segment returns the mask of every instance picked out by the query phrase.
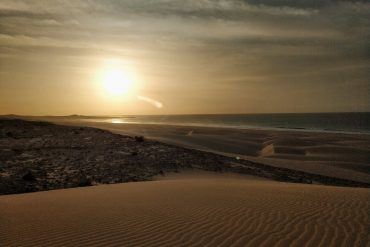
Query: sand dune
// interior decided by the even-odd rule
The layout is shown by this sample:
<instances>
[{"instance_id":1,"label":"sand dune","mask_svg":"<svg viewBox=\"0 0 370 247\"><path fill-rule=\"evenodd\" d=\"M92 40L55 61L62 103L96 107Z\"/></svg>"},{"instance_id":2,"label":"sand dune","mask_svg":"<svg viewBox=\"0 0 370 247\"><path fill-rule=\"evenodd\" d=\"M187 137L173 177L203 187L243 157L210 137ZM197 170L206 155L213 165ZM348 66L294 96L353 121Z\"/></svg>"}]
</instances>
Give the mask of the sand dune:
<instances>
[{"instance_id":1,"label":"sand dune","mask_svg":"<svg viewBox=\"0 0 370 247\"><path fill-rule=\"evenodd\" d=\"M366 246L368 229L370 192L366 189L282 183L235 175L202 173L197 172L197 176L190 174L178 174L159 181L118 184L4 196L0 196L0 245L5 246L116 246L278 246Z\"/></svg>"}]
</instances>

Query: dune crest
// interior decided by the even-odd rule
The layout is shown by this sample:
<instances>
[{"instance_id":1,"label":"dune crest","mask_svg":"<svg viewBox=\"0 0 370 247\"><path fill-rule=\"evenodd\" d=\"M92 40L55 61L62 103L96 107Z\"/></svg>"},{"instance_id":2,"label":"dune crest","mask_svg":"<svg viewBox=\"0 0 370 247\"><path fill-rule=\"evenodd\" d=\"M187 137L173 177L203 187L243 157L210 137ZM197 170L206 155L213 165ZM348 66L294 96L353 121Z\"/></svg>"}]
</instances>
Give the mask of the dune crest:
<instances>
[{"instance_id":1,"label":"dune crest","mask_svg":"<svg viewBox=\"0 0 370 247\"><path fill-rule=\"evenodd\" d=\"M239 177L227 176L220 174L203 177L186 176L180 179L170 179L159 181L120 184L4 196L0 197L1 226L0 242L4 246L14 245L31 246L65 246L90 245L105 246L109 245L144 246L270 246L365 246L369 219L368 210L370 193L367 189L283 183Z\"/></svg>"}]
</instances>

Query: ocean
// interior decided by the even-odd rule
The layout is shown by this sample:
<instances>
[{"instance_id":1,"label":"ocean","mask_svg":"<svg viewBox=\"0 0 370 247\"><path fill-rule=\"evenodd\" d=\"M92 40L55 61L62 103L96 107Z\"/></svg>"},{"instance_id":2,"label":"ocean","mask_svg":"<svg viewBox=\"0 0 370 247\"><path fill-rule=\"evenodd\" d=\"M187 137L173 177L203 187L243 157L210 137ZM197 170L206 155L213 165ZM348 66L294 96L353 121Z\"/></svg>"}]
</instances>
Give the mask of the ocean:
<instances>
[{"instance_id":1,"label":"ocean","mask_svg":"<svg viewBox=\"0 0 370 247\"><path fill-rule=\"evenodd\" d=\"M152 124L162 124L194 126L227 127L245 129L245 128L276 129L288 129L295 130L318 131L344 132L357 133L363 133L370 134L370 112L363 112L359 113L300 113L278 114L221 114L187 115L149 115L127 116L92 117L86 117L78 116L81 120L88 121L109 122L117 124L129 123Z\"/></svg>"}]
</instances>

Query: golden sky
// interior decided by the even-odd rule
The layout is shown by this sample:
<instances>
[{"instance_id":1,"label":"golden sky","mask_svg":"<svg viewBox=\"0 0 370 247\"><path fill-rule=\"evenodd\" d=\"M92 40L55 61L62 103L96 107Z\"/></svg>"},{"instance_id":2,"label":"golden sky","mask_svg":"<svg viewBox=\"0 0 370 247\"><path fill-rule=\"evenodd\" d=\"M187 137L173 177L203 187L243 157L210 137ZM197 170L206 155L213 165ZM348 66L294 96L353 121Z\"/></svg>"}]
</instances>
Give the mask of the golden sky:
<instances>
[{"instance_id":1,"label":"golden sky","mask_svg":"<svg viewBox=\"0 0 370 247\"><path fill-rule=\"evenodd\" d=\"M57 115L82 114L87 115L152 114L244 113L360 111L370 111L370 83L369 77L370 1L298 0L227 0L166 0L56 1L52 0L28 1L0 0L0 114Z\"/></svg>"}]
</instances>

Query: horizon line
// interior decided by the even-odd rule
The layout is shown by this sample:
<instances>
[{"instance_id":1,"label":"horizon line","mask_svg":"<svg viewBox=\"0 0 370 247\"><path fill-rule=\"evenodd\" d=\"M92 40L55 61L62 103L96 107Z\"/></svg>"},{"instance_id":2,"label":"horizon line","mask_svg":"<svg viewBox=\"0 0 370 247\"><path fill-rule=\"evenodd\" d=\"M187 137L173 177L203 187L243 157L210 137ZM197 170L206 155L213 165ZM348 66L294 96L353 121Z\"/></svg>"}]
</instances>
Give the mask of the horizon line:
<instances>
[{"instance_id":1,"label":"horizon line","mask_svg":"<svg viewBox=\"0 0 370 247\"><path fill-rule=\"evenodd\" d=\"M114 114L108 115L110 114L104 115L91 115L79 114L57 115L31 115L15 114L9 113L11 114L0 114L0 117L12 116L29 117L113 117L136 116L175 116L208 115L268 115L277 114L275 115L282 114L333 114L364 113L370 113L370 111L335 111L331 112L278 112L262 113L264 112L258 113L193 113L171 114L119 114L121 115Z\"/></svg>"}]
</instances>

